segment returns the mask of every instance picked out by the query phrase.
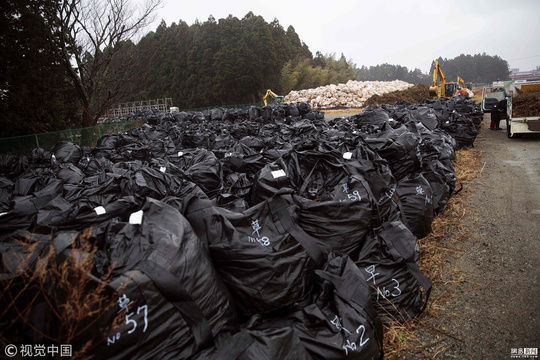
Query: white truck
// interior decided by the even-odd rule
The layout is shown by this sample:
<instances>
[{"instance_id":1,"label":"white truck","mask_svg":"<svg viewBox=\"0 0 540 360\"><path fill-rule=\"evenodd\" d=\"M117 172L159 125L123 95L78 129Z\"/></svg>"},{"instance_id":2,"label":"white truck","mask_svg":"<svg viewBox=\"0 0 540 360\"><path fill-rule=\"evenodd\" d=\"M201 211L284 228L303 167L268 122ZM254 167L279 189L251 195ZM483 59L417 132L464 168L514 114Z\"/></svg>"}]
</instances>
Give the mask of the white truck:
<instances>
[{"instance_id":1,"label":"white truck","mask_svg":"<svg viewBox=\"0 0 540 360\"><path fill-rule=\"evenodd\" d=\"M501 100L505 99L507 97L507 93L505 88L503 84L494 84L494 85L483 88L482 97L482 111L489 113L494 109L496 104Z\"/></svg>"},{"instance_id":2,"label":"white truck","mask_svg":"<svg viewBox=\"0 0 540 360\"><path fill-rule=\"evenodd\" d=\"M540 133L540 81L532 82L515 83L509 86L507 101L507 136L510 138L518 137L522 134L536 133ZM534 91L539 96L532 96Z\"/></svg>"}]
</instances>

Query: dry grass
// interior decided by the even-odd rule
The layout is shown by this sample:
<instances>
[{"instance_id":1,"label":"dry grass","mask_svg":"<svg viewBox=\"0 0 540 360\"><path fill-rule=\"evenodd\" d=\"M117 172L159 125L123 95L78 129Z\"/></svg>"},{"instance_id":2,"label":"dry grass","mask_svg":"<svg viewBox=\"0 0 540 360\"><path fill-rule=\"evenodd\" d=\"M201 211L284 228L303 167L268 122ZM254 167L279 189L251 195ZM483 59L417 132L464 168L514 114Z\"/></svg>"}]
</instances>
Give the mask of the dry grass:
<instances>
[{"instance_id":1,"label":"dry grass","mask_svg":"<svg viewBox=\"0 0 540 360\"><path fill-rule=\"evenodd\" d=\"M363 108L333 108L329 109L316 109L314 110L319 110L325 113L326 114L353 114L360 113L365 109Z\"/></svg>"},{"instance_id":2,"label":"dry grass","mask_svg":"<svg viewBox=\"0 0 540 360\"><path fill-rule=\"evenodd\" d=\"M108 286L114 266L110 265L100 280L92 275L96 247L88 241L92 230L84 230L69 250L69 255L58 255L50 241L42 248L30 239L15 241L12 262L19 264L15 272L17 276L0 279L3 290L0 296L0 318L7 321L9 325L0 329L0 343L30 343L33 338L28 338L29 331L42 340L54 344L80 344L73 351L73 358L82 359L91 358L90 353L95 341L86 338L85 332L95 326L101 316L110 310L115 304L114 300L122 289L112 290ZM36 312L41 313L42 320L36 321Z\"/></svg>"},{"instance_id":3,"label":"dry grass","mask_svg":"<svg viewBox=\"0 0 540 360\"><path fill-rule=\"evenodd\" d=\"M432 224L433 232L418 242L421 252L421 259L419 266L426 276L433 282L434 287L448 284L464 282L464 275L454 268L443 267L448 258L463 252L459 247L459 243L471 237L469 230L463 225L465 218L474 218L475 214L467 207L467 200L473 195L473 190L469 185L477 181L483 169L482 155L481 151L471 148L457 150L454 166L458 179L456 189L463 183L463 190L451 197L444 212L436 216ZM423 358L434 358L446 349L442 343L424 344L415 334L415 328L421 327L441 336L453 337L440 329L436 329L419 319L404 324L397 322L386 324L384 341L385 359L399 359L407 353L419 354ZM432 294L425 314L431 317L436 317L438 312L442 310L454 299L455 295L453 291L446 291L436 296Z\"/></svg>"}]
</instances>

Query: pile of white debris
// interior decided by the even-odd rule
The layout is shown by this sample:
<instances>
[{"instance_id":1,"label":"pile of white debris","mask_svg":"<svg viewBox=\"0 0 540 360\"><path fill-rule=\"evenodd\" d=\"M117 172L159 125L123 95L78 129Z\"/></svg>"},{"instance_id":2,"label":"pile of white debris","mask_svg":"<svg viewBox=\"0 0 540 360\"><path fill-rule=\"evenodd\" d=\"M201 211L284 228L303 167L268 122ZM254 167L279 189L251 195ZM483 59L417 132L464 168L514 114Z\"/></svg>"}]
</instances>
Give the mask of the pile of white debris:
<instances>
[{"instance_id":1,"label":"pile of white debris","mask_svg":"<svg viewBox=\"0 0 540 360\"><path fill-rule=\"evenodd\" d=\"M310 103L313 109L325 109L346 107L355 108L361 108L367 99L374 95L381 95L395 91L404 90L414 85L403 81L398 80L390 81L359 81L349 80L346 84L330 85L322 86L312 89L308 89L296 91L292 91L284 97L286 102L303 102Z\"/></svg>"}]
</instances>

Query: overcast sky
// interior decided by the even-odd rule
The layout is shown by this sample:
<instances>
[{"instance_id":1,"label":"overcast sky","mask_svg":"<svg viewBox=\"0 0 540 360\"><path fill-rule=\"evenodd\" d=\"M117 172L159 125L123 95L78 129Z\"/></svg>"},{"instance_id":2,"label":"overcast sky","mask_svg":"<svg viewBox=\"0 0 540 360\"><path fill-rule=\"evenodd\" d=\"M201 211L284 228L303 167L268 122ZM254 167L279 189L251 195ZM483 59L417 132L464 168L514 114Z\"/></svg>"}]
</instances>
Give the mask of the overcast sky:
<instances>
[{"instance_id":1,"label":"overcast sky","mask_svg":"<svg viewBox=\"0 0 540 360\"><path fill-rule=\"evenodd\" d=\"M405 66L410 70L417 68L427 74L432 61L439 57L451 59L462 54L480 54L497 55L508 61L510 68L518 68L522 71L535 69L540 63L540 0L380 0L351 0L347 1L339 0L272 0L265 1L233 0L220 1L210 0L183 1L179 0L164 0L165 4L157 15L156 21L148 30L154 30L163 19L169 25L183 19L189 26L197 20L205 22L211 14L216 20L226 17L230 14L241 19L250 11L270 22L276 18L285 29L291 24L313 54L319 51L324 54L335 53L338 58L342 52L358 66L373 66L385 63Z\"/></svg>"}]
</instances>

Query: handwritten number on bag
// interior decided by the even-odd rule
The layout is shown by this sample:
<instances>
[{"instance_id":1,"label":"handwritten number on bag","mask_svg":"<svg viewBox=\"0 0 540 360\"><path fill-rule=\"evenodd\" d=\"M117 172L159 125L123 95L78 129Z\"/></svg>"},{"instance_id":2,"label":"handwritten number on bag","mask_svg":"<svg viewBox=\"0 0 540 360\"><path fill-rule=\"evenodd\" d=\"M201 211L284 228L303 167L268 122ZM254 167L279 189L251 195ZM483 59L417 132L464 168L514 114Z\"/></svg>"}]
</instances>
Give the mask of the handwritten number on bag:
<instances>
[{"instance_id":1,"label":"handwritten number on bag","mask_svg":"<svg viewBox=\"0 0 540 360\"><path fill-rule=\"evenodd\" d=\"M366 330L364 325L360 325L356 330L356 333L360 333L360 329L362 330L362 334L361 334L359 343L360 347L364 346L369 340L369 338L366 338L364 341L363 339Z\"/></svg>"},{"instance_id":2,"label":"handwritten number on bag","mask_svg":"<svg viewBox=\"0 0 540 360\"><path fill-rule=\"evenodd\" d=\"M139 314L141 309L144 309L144 326L143 331L144 333L147 329L148 325L148 306L146 305L142 305L144 306L139 306L137 310L137 314Z\"/></svg>"},{"instance_id":3,"label":"handwritten number on bag","mask_svg":"<svg viewBox=\"0 0 540 360\"><path fill-rule=\"evenodd\" d=\"M143 331L144 333L147 329L148 323L148 317L147 319L148 311L148 306L146 305L142 305L144 306L139 306L137 310L137 314L140 314L141 310L144 310L144 326ZM126 325L132 323L133 328L126 333L130 334L132 333L136 330L137 326L137 321L129 318L134 315L134 312L125 315L126 323Z\"/></svg>"},{"instance_id":4,"label":"handwritten number on bag","mask_svg":"<svg viewBox=\"0 0 540 360\"><path fill-rule=\"evenodd\" d=\"M390 296L395 297L397 297L402 294L398 280L394 279L392 279L396 284L397 285L393 287L394 291L387 290L386 287L383 287L382 290L378 287L377 288L377 300L379 300L379 294L381 294L384 298L388 299Z\"/></svg>"},{"instance_id":5,"label":"handwritten number on bag","mask_svg":"<svg viewBox=\"0 0 540 360\"><path fill-rule=\"evenodd\" d=\"M348 350L354 351L358 348L361 348L371 339L367 338L364 341L364 337L366 330L365 325L361 325L356 329L356 333L359 334L361 333L360 338L358 342L358 346L355 342L352 342L349 340L346 341L346 345L343 346L344 349L346 353L347 356L348 354Z\"/></svg>"},{"instance_id":6,"label":"handwritten number on bag","mask_svg":"<svg viewBox=\"0 0 540 360\"><path fill-rule=\"evenodd\" d=\"M134 324L133 325L133 328L126 333L130 334L132 333L136 330L137 326L137 322L134 320L129 318L135 313L131 312L133 313L127 314L125 315L126 323L126 325L130 323Z\"/></svg>"},{"instance_id":7,"label":"handwritten number on bag","mask_svg":"<svg viewBox=\"0 0 540 360\"><path fill-rule=\"evenodd\" d=\"M136 319L134 318L135 312L128 313L129 307L132 303L128 297L125 294L117 300L120 308L119 313L125 310L125 324L131 327L131 329L127 331L127 334L132 334L137 328L138 324ZM137 316L143 312L143 316L144 324L143 333L147 331L148 325L148 305L143 305L137 307ZM117 343L115 342L120 339L122 333L118 332L112 336L107 338L107 346Z\"/></svg>"}]
</instances>

